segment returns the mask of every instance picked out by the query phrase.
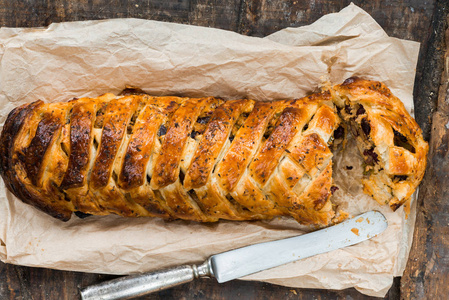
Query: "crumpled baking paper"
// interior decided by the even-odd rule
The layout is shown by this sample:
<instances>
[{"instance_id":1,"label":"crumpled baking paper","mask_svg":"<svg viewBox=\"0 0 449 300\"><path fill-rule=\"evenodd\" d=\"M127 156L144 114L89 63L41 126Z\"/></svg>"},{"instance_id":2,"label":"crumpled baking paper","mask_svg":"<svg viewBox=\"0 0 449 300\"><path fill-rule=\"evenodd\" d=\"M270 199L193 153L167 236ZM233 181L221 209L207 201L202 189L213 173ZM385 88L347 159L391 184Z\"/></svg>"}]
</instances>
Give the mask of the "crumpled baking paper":
<instances>
[{"instance_id":1,"label":"crumpled baking paper","mask_svg":"<svg viewBox=\"0 0 449 300\"><path fill-rule=\"evenodd\" d=\"M309 26L284 29L262 39L216 29L136 19L121 19L53 24L46 28L34 29L0 28L0 122L15 106L40 99L48 101L65 101L74 97L95 96L108 92L119 93L128 83L156 95L217 96L227 99L247 97L259 100L299 98L314 90L326 79L337 85L352 75L382 81L404 102L410 112L413 108L412 94L419 44L389 37L366 12L352 4L339 12L325 16ZM210 255L251 244L304 234L304 228L291 219L280 218L271 221L241 222L220 221L214 224L201 224L184 221L167 222L157 219L145 218L129 219L116 216L96 216L81 220L76 217L66 223L54 219L16 199L0 180L0 257L3 262L31 266L89 272L120 274L136 273L189 263L200 263ZM384 296L392 284L393 278L403 273L412 239L415 211L414 206L406 219L403 207L394 213L362 193L360 181L361 161L354 147L348 146L348 150L336 155L335 180L340 188L334 196L334 201L353 215L372 209L380 210L388 219L389 227L383 234L360 244L302 260L252 275L242 279L263 281L291 287L337 289L352 287L367 295ZM344 166L354 166L349 172Z\"/></svg>"}]
</instances>

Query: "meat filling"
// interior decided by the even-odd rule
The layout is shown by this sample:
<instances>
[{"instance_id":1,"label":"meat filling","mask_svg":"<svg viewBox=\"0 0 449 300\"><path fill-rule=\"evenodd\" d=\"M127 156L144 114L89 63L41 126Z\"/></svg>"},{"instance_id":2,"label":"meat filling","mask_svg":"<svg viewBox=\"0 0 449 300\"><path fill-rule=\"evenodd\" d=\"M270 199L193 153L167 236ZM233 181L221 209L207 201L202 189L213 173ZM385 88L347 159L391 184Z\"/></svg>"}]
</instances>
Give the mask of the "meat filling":
<instances>
[{"instance_id":1,"label":"meat filling","mask_svg":"<svg viewBox=\"0 0 449 300\"><path fill-rule=\"evenodd\" d=\"M360 104L354 104L350 105L346 105L343 110L342 108L339 112L343 120L348 124L350 133L357 141L357 145L364 160L364 175L368 176L374 172L375 173L382 171L384 167L380 160L374 144L370 137L371 127L365 108Z\"/></svg>"}]
</instances>

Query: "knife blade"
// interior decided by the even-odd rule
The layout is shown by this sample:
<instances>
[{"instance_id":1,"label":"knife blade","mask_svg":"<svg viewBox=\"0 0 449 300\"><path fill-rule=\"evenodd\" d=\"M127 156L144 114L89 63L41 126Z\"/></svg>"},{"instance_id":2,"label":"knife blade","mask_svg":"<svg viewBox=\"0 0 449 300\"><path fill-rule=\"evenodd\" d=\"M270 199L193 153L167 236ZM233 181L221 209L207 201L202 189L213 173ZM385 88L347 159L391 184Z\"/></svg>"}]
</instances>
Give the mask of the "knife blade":
<instances>
[{"instance_id":1,"label":"knife blade","mask_svg":"<svg viewBox=\"0 0 449 300\"><path fill-rule=\"evenodd\" d=\"M127 299L144 295L189 282L196 278L203 277L215 277L219 283L225 282L305 258L353 245L369 239L383 232L388 226L387 220L380 212L370 211L336 225L313 232L290 238L257 244L213 255L200 265L188 265L144 274L127 276L91 286L81 290L81 298L85 300L100 299Z\"/></svg>"}]
</instances>

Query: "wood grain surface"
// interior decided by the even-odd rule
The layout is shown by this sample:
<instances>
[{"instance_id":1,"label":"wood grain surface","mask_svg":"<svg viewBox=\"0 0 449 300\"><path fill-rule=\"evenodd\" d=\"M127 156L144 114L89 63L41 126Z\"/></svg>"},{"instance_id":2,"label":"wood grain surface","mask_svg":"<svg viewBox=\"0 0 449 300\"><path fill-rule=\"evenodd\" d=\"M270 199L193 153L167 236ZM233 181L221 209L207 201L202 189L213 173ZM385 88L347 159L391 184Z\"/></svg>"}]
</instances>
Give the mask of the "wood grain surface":
<instances>
[{"instance_id":1,"label":"wood grain surface","mask_svg":"<svg viewBox=\"0 0 449 300\"><path fill-rule=\"evenodd\" d=\"M448 5L446 0L423 1L419 0L367 0L353 2L371 14L390 36L418 41L422 43L416 78L415 95L416 118L431 146L428 170L421 188L415 238L407 269L402 279L397 278L386 298L391 299L446 299L449 294L449 202L449 163L448 154L449 132L448 53L446 57L445 35L447 24ZM132 17L212 27L235 31L246 35L264 36L291 25L295 27L310 24L325 14L338 12L352 1L324 0L294 1L280 0L68 0L0 0L0 25L10 27L41 27L56 22ZM23 267L0 263L0 299L78 299L78 288L109 279L113 276ZM256 282L235 281L222 284L210 279L203 279L189 284L152 295L144 299L370 299L353 289L341 291L331 291L308 289L294 289Z\"/></svg>"},{"instance_id":2,"label":"wood grain surface","mask_svg":"<svg viewBox=\"0 0 449 300\"><path fill-rule=\"evenodd\" d=\"M447 27L447 19L449 11L449 3L442 1L437 4L437 8L432 27L433 29L431 40L435 47L431 49L433 60L429 58L425 73L432 69L428 66L445 68L438 78L435 73L423 78L423 85L428 84L433 80L441 86L435 86L435 94L436 102L432 102L431 111L428 118L432 118L429 124L430 134L428 167L420 189L418 204L417 220L414 235L414 239L406 270L402 278L401 289L403 299L449 299L449 293L449 51L447 46L449 35L449 31ZM437 62L436 58L444 58ZM435 95L428 94L429 98Z\"/></svg>"}]
</instances>

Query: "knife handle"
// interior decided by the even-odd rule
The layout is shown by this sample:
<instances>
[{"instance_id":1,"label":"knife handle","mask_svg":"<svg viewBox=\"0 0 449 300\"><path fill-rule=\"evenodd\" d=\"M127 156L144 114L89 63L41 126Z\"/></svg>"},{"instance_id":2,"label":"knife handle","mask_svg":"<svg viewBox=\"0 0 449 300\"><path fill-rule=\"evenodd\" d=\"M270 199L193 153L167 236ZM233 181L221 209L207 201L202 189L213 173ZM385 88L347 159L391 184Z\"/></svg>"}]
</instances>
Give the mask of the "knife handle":
<instances>
[{"instance_id":1,"label":"knife handle","mask_svg":"<svg viewBox=\"0 0 449 300\"><path fill-rule=\"evenodd\" d=\"M189 282L200 277L213 277L213 271L211 265L210 258L200 265L188 265L152 272L141 274L126 276L98 284L86 287L80 291L81 299L86 300L100 299L104 300L121 299L126 299L146 295L150 293L159 291Z\"/></svg>"}]
</instances>

